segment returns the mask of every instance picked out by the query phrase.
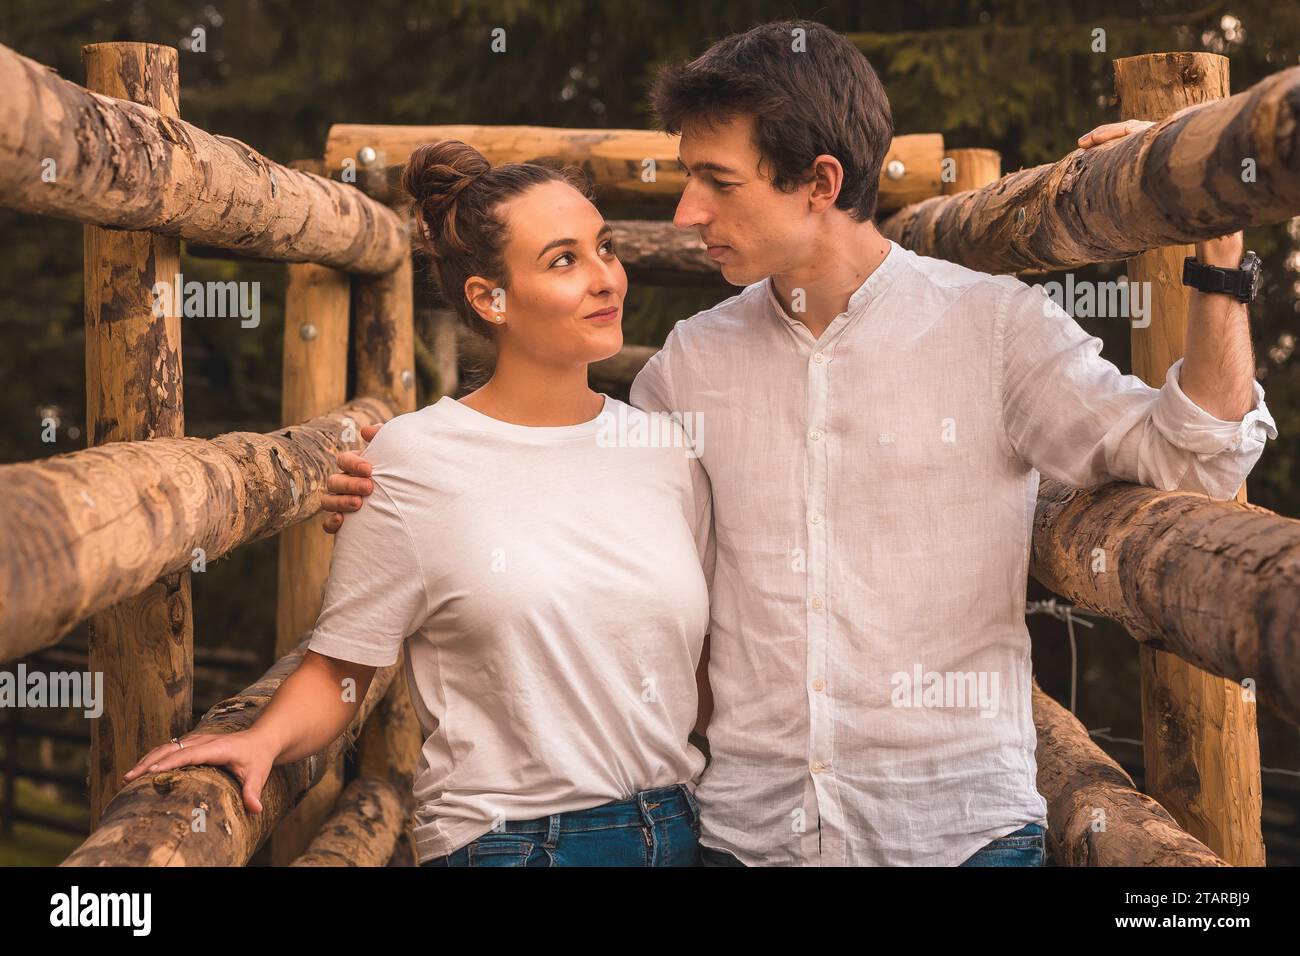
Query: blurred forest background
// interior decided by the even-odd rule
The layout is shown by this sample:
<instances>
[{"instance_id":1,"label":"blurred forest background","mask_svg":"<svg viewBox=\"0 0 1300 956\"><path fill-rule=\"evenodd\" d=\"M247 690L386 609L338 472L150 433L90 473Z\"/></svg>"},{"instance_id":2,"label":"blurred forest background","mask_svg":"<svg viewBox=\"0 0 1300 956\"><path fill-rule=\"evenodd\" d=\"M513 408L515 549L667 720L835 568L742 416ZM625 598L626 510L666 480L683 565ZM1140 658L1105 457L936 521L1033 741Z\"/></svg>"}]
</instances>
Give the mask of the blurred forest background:
<instances>
[{"instance_id":1,"label":"blurred forest background","mask_svg":"<svg viewBox=\"0 0 1300 956\"><path fill-rule=\"evenodd\" d=\"M483 0L479 2L227 0L206 5L168 0L6 0L0 11L0 42L82 84L81 46L103 41L146 41L180 48L181 117L209 131L235 137L280 162L321 156L331 123L464 123L645 128L647 82L660 62L695 56L716 39L767 20L807 16L852 37L880 73L890 97L898 133L942 132L948 147L986 147L1001 151L1004 172L1058 159L1073 149L1080 133L1118 118L1112 98L1112 60L1158 51L1209 50L1229 56L1234 91L1300 62L1300 5L1269 0L1234 0L1204 4L1133 0L1082 3L981 0L729 0L717 3L657 3L644 0ZM0 211L6 254L0 258L0 416L0 463L37 458L84 448L82 226ZM184 257L185 279L241 279L261 282L262 322L247 330L235 319L189 319L183 326L187 434L206 436L237 429L264 431L278 427L284 267ZM1300 357L1292 355L1300 319L1300 223L1248 230L1246 244L1264 259L1264 288L1251 314L1258 376L1280 431L1248 481L1250 500L1288 516L1300 516ZM1036 673L1045 689L1068 705L1075 687L1079 715L1096 739L1142 783L1136 643L1109 621L1078 629L1076 675L1063 620L1031 616ZM275 541L241 549L193 579L196 645L255 649L267 664L274 633ZM1300 740L1297 731L1259 711L1270 864L1300 864ZM659 345L673 323L720 299L716 291L642 287L630 292L624 331L628 342ZM1080 324L1105 341L1105 356L1126 370L1129 334L1123 319L1083 319ZM1075 279L1114 279L1124 264L1077 271ZM41 442L41 419L52 412L60 421L56 443ZM489 53L490 33L499 26L507 30L507 53ZM1092 52L1094 29L1105 29L1106 52ZM205 30L205 50L190 50L194 28ZM1031 598L1048 596L1031 581Z\"/></svg>"}]
</instances>

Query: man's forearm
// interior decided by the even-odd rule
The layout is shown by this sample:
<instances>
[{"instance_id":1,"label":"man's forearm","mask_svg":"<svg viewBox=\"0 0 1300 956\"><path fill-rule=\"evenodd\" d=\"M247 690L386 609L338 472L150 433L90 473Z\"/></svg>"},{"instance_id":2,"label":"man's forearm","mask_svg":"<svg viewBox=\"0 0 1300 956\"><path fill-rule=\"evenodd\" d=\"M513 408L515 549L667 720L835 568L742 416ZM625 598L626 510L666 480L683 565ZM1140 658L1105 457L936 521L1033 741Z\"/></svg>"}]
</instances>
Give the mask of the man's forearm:
<instances>
[{"instance_id":1,"label":"man's forearm","mask_svg":"<svg viewBox=\"0 0 1300 956\"><path fill-rule=\"evenodd\" d=\"M1189 315L1183 361L1178 377L1179 386L1189 399L1212 416L1224 421L1239 421L1254 408L1255 363L1249 325L1248 307L1230 294L1190 292ZM1224 269L1238 269L1244 255L1244 234L1238 233L1199 242L1195 246L1195 259L1202 264Z\"/></svg>"},{"instance_id":2,"label":"man's forearm","mask_svg":"<svg viewBox=\"0 0 1300 956\"><path fill-rule=\"evenodd\" d=\"M1248 319L1248 307L1231 296L1219 293L1204 293L1192 290L1184 359L1179 375L1179 385L1188 398L1210 414L1224 421L1240 421L1254 406L1255 363Z\"/></svg>"}]
</instances>

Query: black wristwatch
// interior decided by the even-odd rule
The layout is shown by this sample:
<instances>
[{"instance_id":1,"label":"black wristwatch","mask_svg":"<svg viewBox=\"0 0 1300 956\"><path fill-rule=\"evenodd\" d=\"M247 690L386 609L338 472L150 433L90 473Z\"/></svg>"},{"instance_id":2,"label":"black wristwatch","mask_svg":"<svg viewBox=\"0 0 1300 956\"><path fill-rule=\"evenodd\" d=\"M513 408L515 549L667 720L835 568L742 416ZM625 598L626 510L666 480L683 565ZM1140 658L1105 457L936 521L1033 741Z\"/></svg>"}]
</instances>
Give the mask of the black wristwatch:
<instances>
[{"instance_id":1,"label":"black wristwatch","mask_svg":"<svg viewBox=\"0 0 1300 956\"><path fill-rule=\"evenodd\" d=\"M1238 269L1225 269L1199 263L1194 256L1185 257L1182 284L1206 293L1222 293L1232 295L1242 303L1250 303L1256 297L1260 283L1261 265L1259 257L1252 251L1247 250Z\"/></svg>"}]
</instances>

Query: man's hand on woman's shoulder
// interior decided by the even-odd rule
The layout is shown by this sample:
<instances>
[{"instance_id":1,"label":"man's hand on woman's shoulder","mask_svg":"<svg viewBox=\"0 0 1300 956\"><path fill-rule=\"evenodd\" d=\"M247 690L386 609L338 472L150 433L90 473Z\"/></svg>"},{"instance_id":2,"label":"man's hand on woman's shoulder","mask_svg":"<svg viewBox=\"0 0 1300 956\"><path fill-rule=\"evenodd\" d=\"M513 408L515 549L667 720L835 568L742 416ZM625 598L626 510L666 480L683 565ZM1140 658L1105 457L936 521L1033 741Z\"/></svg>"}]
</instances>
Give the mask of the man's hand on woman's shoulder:
<instances>
[{"instance_id":1,"label":"man's hand on woman's shoulder","mask_svg":"<svg viewBox=\"0 0 1300 956\"><path fill-rule=\"evenodd\" d=\"M334 534L342 527L345 514L358 511L362 507L364 497L373 492L370 463L357 452L346 451L337 455L337 463L341 471L330 475L327 480L328 494L323 495L321 504L324 511L331 512L326 518L322 526L325 533ZM372 441L382 426L381 423L361 427L361 437L367 442Z\"/></svg>"}]
</instances>

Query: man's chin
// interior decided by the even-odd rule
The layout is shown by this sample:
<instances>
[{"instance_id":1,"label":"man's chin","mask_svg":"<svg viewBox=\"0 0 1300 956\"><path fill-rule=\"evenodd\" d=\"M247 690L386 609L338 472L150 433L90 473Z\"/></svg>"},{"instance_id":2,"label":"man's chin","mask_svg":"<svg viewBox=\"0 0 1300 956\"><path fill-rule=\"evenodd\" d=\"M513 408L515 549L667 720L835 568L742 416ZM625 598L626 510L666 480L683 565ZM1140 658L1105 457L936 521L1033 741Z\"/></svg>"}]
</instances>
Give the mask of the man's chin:
<instances>
[{"instance_id":1,"label":"man's chin","mask_svg":"<svg viewBox=\"0 0 1300 956\"><path fill-rule=\"evenodd\" d=\"M764 277L753 274L751 270L734 263L723 263L720 270L725 281L733 286L746 287Z\"/></svg>"}]
</instances>

